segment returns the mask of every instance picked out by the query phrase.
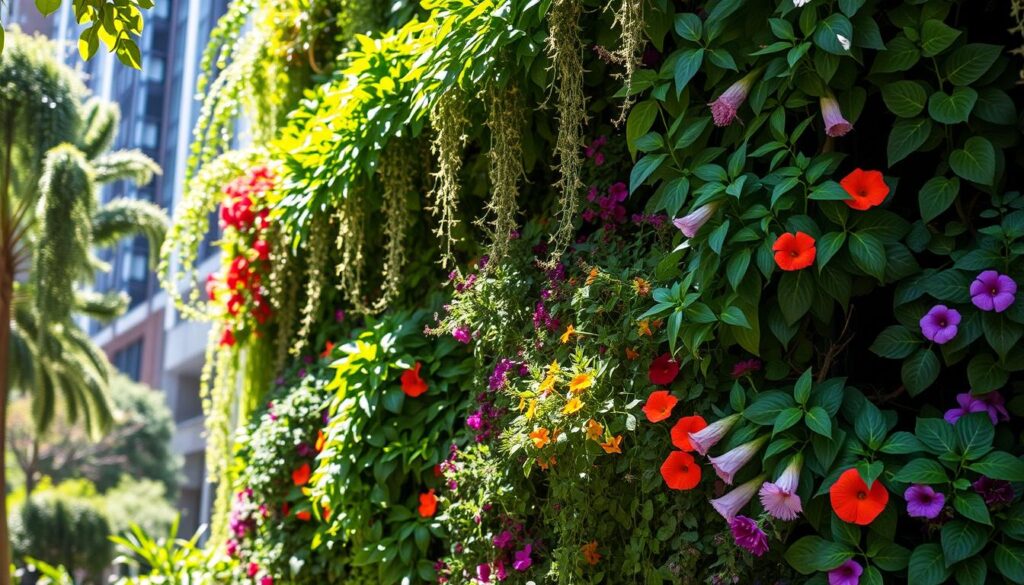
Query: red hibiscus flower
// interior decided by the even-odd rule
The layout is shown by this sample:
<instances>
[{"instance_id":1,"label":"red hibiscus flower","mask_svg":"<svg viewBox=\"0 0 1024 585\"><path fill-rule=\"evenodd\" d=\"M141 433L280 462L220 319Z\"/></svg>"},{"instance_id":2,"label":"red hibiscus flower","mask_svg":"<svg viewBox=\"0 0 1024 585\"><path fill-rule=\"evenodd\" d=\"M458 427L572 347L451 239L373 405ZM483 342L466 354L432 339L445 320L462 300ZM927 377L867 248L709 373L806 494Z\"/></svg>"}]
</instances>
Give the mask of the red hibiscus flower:
<instances>
[{"instance_id":1,"label":"red hibiscus flower","mask_svg":"<svg viewBox=\"0 0 1024 585\"><path fill-rule=\"evenodd\" d=\"M416 362L413 368L407 370L402 374L401 379L402 391L409 396L415 398L427 392L428 386L426 382L420 377L420 373L422 365L420 362Z\"/></svg>"},{"instance_id":2,"label":"red hibiscus flower","mask_svg":"<svg viewBox=\"0 0 1024 585\"><path fill-rule=\"evenodd\" d=\"M832 486L829 491L831 504L836 515L843 521L863 526L872 523L884 509L888 501L889 495L886 489L880 481L875 481L869 490L856 468L851 468L844 472Z\"/></svg>"},{"instance_id":3,"label":"red hibiscus flower","mask_svg":"<svg viewBox=\"0 0 1024 585\"><path fill-rule=\"evenodd\" d=\"M665 420L671 415L671 411L679 400L667 391L662 390L651 393L643 409L643 411L650 422L655 423Z\"/></svg>"},{"instance_id":4,"label":"red hibiscus flower","mask_svg":"<svg viewBox=\"0 0 1024 585\"><path fill-rule=\"evenodd\" d=\"M840 184L852 198L843 201L851 208L857 210L866 210L881 204L889 194L890 190L880 171L874 170L867 171L857 168L840 181Z\"/></svg>"},{"instance_id":5,"label":"red hibiscus flower","mask_svg":"<svg viewBox=\"0 0 1024 585\"><path fill-rule=\"evenodd\" d=\"M777 265L784 271L796 271L812 265L816 256L815 241L813 237L803 232L784 233L778 237L773 246L774 256Z\"/></svg>"},{"instance_id":6,"label":"red hibiscus flower","mask_svg":"<svg viewBox=\"0 0 1024 585\"><path fill-rule=\"evenodd\" d=\"M695 461L691 454L680 451L672 451L662 465L660 471L667 486L674 490L691 490L699 484L702 472L700 467Z\"/></svg>"},{"instance_id":7,"label":"red hibiscus flower","mask_svg":"<svg viewBox=\"0 0 1024 585\"><path fill-rule=\"evenodd\" d=\"M436 512L438 500L433 489L431 489L427 492L419 495L419 503L418 512L421 517L428 518L433 516Z\"/></svg>"},{"instance_id":8,"label":"red hibiscus flower","mask_svg":"<svg viewBox=\"0 0 1024 585\"><path fill-rule=\"evenodd\" d=\"M649 369L649 378L652 383L656 385L662 386L670 384L674 381L678 374L680 369L678 362L675 361L670 354L664 353L651 362Z\"/></svg>"},{"instance_id":9,"label":"red hibiscus flower","mask_svg":"<svg viewBox=\"0 0 1024 585\"><path fill-rule=\"evenodd\" d=\"M303 486L307 484L311 475L311 470L309 464L306 463L292 472L292 479L295 486Z\"/></svg>"},{"instance_id":10,"label":"red hibiscus flower","mask_svg":"<svg viewBox=\"0 0 1024 585\"><path fill-rule=\"evenodd\" d=\"M708 426L704 418L698 415L680 418L671 430L671 437L673 445L682 451L689 452L696 450L689 441L689 433L700 431Z\"/></svg>"}]
</instances>

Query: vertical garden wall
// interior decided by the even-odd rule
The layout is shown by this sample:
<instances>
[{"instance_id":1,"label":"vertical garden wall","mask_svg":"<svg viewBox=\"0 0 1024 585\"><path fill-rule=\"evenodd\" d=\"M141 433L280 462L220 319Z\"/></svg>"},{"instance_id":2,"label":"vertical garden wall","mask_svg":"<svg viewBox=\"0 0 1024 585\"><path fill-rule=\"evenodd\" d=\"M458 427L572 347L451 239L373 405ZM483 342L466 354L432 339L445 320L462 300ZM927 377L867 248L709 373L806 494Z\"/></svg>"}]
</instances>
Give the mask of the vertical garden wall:
<instances>
[{"instance_id":1,"label":"vertical garden wall","mask_svg":"<svg viewBox=\"0 0 1024 585\"><path fill-rule=\"evenodd\" d=\"M164 277L173 292L191 281L194 294L177 300L185 314L213 322L204 382L211 478L220 489L210 543L167 571L214 583L914 583L1024 583L1022 392L1024 306L1016 287L1024 276L1024 200L1021 196L1020 8L1003 2L818 0L671 2L667 0L426 0L422 2L235 0L206 51L207 79L185 203L164 251ZM213 215L220 224L221 269L201 283L194 262ZM239 126L249 133L243 149L230 148Z\"/></svg>"}]
</instances>

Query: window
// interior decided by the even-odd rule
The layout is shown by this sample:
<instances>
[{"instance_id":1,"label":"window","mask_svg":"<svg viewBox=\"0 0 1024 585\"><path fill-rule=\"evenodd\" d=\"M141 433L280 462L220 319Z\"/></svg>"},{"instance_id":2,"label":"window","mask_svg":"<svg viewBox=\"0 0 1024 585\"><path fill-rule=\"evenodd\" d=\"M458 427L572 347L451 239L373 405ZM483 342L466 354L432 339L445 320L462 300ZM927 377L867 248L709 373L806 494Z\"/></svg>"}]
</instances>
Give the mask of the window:
<instances>
[{"instance_id":1,"label":"window","mask_svg":"<svg viewBox=\"0 0 1024 585\"><path fill-rule=\"evenodd\" d=\"M138 382L141 378L142 352L143 348L143 339L141 338L114 353L112 361L113 365L119 370L134 381Z\"/></svg>"}]
</instances>

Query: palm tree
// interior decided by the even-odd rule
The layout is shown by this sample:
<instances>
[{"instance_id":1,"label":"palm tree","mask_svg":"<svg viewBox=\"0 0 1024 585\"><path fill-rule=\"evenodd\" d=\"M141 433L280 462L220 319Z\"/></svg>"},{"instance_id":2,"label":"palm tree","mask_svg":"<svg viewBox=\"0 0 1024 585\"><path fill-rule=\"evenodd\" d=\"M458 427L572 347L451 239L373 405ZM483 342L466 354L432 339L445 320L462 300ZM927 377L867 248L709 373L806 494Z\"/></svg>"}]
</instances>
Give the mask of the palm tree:
<instances>
[{"instance_id":1,"label":"palm tree","mask_svg":"<svg viewBox=\"0 0 1024 585\"><path fill-rule=\"evenodd\" d=\"M160 167L138 151L109 152L118 128L119 113L115 105L86 99L86 91L74 71L55 60L52 45L44 39L12 34L0 60L0 454L5 453L7 403L12 387L32 396L35 420L42 430L52 421L58 402L71 422L82 417L92 429L103 430L112 420L106 394L108 361L75 322L75 315L112 316L124 310L124 300L116 295L88 295L78 290L105 265L91 254L94 245L108 245L134 233L149 237L152 251L158 250L168 222L160 208L141 201L117 200L100 207L97 194L99 185L119 179L147 183ZM0 585L9 585L10 553L6 506L0 506ZM0 495L6 493L5 469L0 465Z\"/></svg>"}]
</instances>

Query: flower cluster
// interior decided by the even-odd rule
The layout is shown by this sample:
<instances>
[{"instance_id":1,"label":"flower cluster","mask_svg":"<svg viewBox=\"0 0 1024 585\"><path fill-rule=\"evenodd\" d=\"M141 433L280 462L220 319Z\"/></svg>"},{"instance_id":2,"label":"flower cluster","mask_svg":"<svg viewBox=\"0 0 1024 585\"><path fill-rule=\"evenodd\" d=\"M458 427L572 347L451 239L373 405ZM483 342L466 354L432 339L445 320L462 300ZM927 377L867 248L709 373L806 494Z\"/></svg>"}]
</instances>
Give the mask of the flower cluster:
<instances>
[{"instance_id":1,"label":"flower cluster","mask_svg":"<svg viewBox=\"0 0 1024 585\"><path fill-rule=\"evenodd\" d=\"M984 270L971 283L969 289L972 304L981 311L999 313L1008 309L1016 300L1017 284L1013 279L994 270ZM962 318L961 312L954 308L940 304L934 306L921 318L919 323L922 335L928 340L940 345L950 342L957 336Z\"/></svg>"}]
</instances>

